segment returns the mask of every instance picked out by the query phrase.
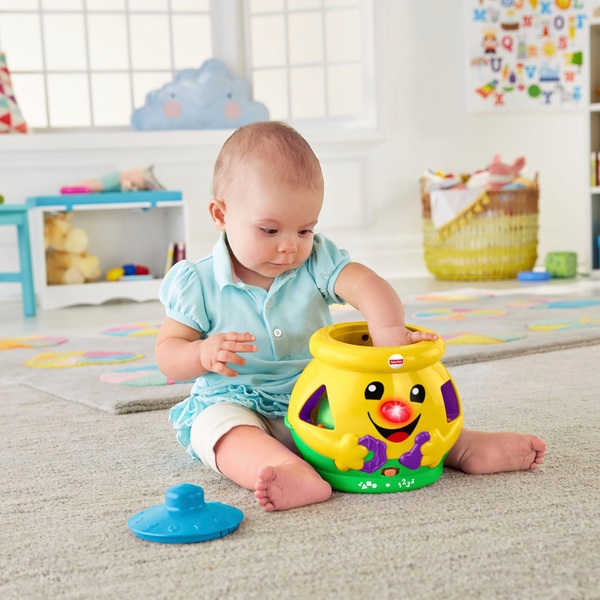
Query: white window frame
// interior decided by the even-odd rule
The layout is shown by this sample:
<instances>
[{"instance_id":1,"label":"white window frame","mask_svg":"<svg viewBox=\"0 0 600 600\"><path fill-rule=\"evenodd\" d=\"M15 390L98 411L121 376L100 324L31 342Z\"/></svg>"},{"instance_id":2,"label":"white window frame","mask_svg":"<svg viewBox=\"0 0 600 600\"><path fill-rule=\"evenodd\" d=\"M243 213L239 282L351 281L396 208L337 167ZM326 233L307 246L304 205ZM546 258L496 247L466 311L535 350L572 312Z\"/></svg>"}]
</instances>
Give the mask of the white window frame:
<instances>
[{"instance_id":1,"label":"white window frame","mask_svg":"<svg viewBox=\"0 0 600 600\"><path fill-rule=\"evenodd\" d=\"M363 139L381 139L383 128L383 79L380 69L381 42L374 37L375 28L384 26L383 1L361 0L364 4L362 24L364 40L362 61L365 108L363 118L342 118L336 117L308 119L286 119L291 124L304 130L317 132L319 137ZM223 60L234 73L250 78L252 73L248 11L247 0L211 0L210 10L211 18L213 55ZM87 127L59 128L35 128L39 132L51 133L66 132L99 132L111 130L128 131L128 126L114 127L91 126ZM43 14L41 0L37 0L39 15ZM46 71L44 63L44 77L47 97ZM89 60L86 74L95 73L89 67ZM128 73L131 78L132 72L130 63ZM48 117L50 112L46 106Z\"/></svg>"}]
</instances>

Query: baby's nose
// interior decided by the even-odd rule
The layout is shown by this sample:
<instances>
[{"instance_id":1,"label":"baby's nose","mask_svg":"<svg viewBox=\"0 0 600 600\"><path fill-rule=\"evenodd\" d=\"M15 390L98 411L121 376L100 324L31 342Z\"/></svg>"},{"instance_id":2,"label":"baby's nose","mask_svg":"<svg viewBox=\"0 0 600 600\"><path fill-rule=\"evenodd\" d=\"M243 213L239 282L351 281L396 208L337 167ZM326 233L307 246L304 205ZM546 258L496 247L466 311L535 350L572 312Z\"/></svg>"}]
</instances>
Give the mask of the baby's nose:
<instances>
[{"instance_id":1,"label":"baby's nose","mask_svg":"<svg viewBox=\"0 0 600 600\"><path fill-rule=\"evenodd\" d=\"M297 245L295 241L290 238L283 238L280 242L279 247L279 251L289 253L297 251Z\"/></svg>"}]
</instances>

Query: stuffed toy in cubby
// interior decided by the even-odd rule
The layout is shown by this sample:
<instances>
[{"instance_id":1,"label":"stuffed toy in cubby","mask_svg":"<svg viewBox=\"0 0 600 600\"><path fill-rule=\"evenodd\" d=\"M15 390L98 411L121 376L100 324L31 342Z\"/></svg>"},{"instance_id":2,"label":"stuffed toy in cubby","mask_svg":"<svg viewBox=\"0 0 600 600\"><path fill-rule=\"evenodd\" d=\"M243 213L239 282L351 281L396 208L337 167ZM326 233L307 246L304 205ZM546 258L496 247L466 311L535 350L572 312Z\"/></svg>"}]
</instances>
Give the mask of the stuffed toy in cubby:
<instances>
[{"instance_id":1,"label":"stuffed toy in cubby","mask_svg":"<svg viewBox=\"0 0 600 600\"><path fill-rule=\"evenodd\" d=\"M44 219L44 239L46 251L46 271L48 284L78 284L93 281L97 281L100 277L101 271L98 257L87 253L89 239L86 232L81 228L73 226L70 220L70 214L64 213L46 215Z\"/></svg>"}]
</instances>

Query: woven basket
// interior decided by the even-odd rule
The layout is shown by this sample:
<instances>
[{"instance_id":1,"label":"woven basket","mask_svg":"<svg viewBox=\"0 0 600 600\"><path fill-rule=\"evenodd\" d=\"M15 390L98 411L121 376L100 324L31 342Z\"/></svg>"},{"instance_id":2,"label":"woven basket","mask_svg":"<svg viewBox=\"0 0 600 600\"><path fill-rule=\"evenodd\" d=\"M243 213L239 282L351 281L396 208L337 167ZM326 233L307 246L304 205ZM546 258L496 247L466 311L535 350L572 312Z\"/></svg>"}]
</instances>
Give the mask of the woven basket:
<instances>
[{"instance_id":1,"label":"woven basket","mask_svg":"<svg viewBox=\"0 0 600 600\"><path fill-rule=\"evenodd\" d=\"M450 223L441 229L436 229L431 220L430 197L421 181L423 217L424 257L427 269L439 279L456 280L490 280L514 278L521 271L533 269L537 256L538 228L538 207L539 189L536 176L535 187L522 189L494 191L487 191Z\"/></svg>"}]
</instances>

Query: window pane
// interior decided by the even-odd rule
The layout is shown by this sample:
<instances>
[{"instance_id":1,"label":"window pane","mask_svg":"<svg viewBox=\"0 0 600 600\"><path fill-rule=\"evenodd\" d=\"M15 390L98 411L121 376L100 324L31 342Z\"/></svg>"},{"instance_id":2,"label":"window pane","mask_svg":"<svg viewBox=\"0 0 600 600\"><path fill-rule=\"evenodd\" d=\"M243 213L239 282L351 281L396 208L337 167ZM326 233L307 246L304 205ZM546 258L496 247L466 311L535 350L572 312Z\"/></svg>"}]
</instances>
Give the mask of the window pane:
<instances>
[{"instance_id":1,"label":"window pane","mask_svg":"<svg viewBox=\"0 0 600 600\"><path fill-rule=\"evenodd\" d=\"M82 15L54 14L45 14L44 18L44 35L46 64L47 70L59 70L64 71L83 70L87 68L85 45L84 22Z\"/></svg>"},{"instance_id":2,"label":"window pane","mask_svg":"<svg viewBox=\"0 0 600 600\"><path fill-rule=\"evenodd\" d=\"M288 8L290 11L317 8L321 9L321 0L288 0Z\"/></svg>"},{"instance_id":3,"label":"window pane","mask_svg":"<svg viewBox=\"0 0 600 600\"><path fill-rule=\"evenodd\" d=\"M212 53L211 25L209 16L179 15L173 16L173 35L174 57L174 65L176 69L190 68L198 68L207 59L211 57Z\"/></svg>"},{"instance_id":4,"label":"window pane","mask_svg":"<svg viewBox=\"0 0 600 600\"><path fill-rule=\"evenodd\" d=\"M278 12L283 11L284 7L283 0L250 0L250 11L253 13Z\"/></svg>"},{"instance_id":5,"label":"window pane","mask_svg":"<svg viewBox=\"0 0 600 600\"><path fill-rule=\"evenodd\" d=\"M319 67L310 67L308 68L296 68L290 70L291 84L290 83L291 109L291 118L317 118L325 116L324 81L324 75L323 68Z\"/></svg>"},{"instance_id":6,"label":"window pane","mask_svg":"<svg viewBox=\"0 0 600 600\"><path fill-rule=\"evenodd\" d=\"M360 60L361 56L361 35L359 14L359 10L340 10L328 12L326 16L326 40L327 56L329 61L339 61Z\"/></svg>"},{"instance_id":7,"label":"window pane","mask_svg":"<svg viewBox=\"0 0 600 600\"><path fill-rule=\"evenodd\" d=\"M286 52L285 25L283 16L274 16L272 17L260 17L252 19L251 26L252 40L252 62L254 67L273 66L280 66L286 64Z\"/></svg>"},{"instance_id":8,"label":"window pane","mask_svg":"<svg viewBox=\"0 0 600 600\"><path fill-rule=\"evenodd\" d=\"M328 110L329 116L335 117L361 115L364 109L363 102L362 71L359 65L341 65L328 68Z\"/></svg>"},{"instance_id":9,"label":"window pane","mask_svg":"<svg viewBox=\"0 0 600 600\"><path fill-rule=\"evenodd\" d=\"M33 9L37 10L38 6L38 0L0 0L0 10L24 10Z\"/></svg>"},{"instance_id":10,"label":"window pane","mask_svg":"<svg viewBox=\"0 0 600 600\"><path fill-rule=\"evenodd\" d=\"M114 11L112 10L123 11L125 8L125 0L86 0L86 4L88 11Z\"/></svg>"},{"instance_id":11,"label":"window pane","mask_svg":"<svg viewBox=\"0 0 600 600\"><path fill-rule=\"evenodd\" d=\"M130 20L131 32L132 64L134 69L171 69L171 64L168 17L161 15L133 15Z\"/></svg>"},{"instance_id":12,"label":"window pane","mask_svg":"<svg viewBox=\"0 0 600 600\"><path fill-rule=\"evenodd\" d=\"M97 75L92 75L92 96L94 119L94 126L112 126L129 125L132 109L131 97L129 85L129 77L125 74L99 74Z\"/></svg>"},{"instance_id":13,"label":"window pane","mask_svg":"<svg viewBox=\"0 0 600 600\"><path fill-rule=\"evenodd\" d=\"M141 12L164 11L168 10L168 0L129 0L128 4L130 11Z\"/></svg>"},{"instance_id":14,"label":"window pane","mask_svg":"<svg viewBox=\"0 0 600 600\"><path fill-rule=\"evenodd\" d=\"M13 83L14 92L20 109L29 127L34 128L42 128L48 127L46 111L46 98L43 75L31 75L27 74L19 75L12 74L11 79Z\"/></svg>"},{"instance_id":15,"label":"window pane","mask_svg":"<svg viewBox=\"0 0 600 600\"><path fill-rule=\"evenodd\" d=\"M87 76L76 74L48 74L48 97L50 109L50 127L87 127L91 125Z\"/></svg>"},{"instance_id":16,"label":"window pane","mask_svg":"<svg viewBox=\"0 0 600 600\"><path fill-rule=\"evenodd\" d=\"M42 9L47 10L82 10L82 0L42 0Z\"/></svg>"},{"instance_id":17,"label":"window pane","mask_svg":"<svg viewBox=\"0 0 600 600\"><path fill-rule=\"evenodd\" d=\"M254 99L265 104L269 111L269 115L272 120L284 120L289 118L288 103L288 93L287 78L285 69L271 69L262 71L255 71L253 77L253 95Z\"/></svg>"},{"instance_id":18,"label":"window pane","mask_svg":"<svg viewBox=\"0 0 600 600\"><path fill-rule=\"evenodd\" d=\"M134 105L136 109L144 105L146 95L151 91L162 88L166 84L172 81L172 77L170 72L160 72L156 73L149 73L133 74Z\"/></svg>"},{"instance_id":19,"label":"window pane","mask_svg":"<svg viewBox=\"0 0 600 600\"><path fill-rule=\"evenodd\" d=\"M295 14L288 17L289 37L289 59L291 64L303 64L319 62L323 62L323 48L322 21L320 13L311 12Z\"/></svg>"},{"instance_id":20,"label":"window pane","mask_svg":"<svg viewBox=\"0 0 600 600\"><path fill-rule=\"evenodd\" d=\"M41 70L43 66L39 16L35 15L21 15L1 14L0 19L0 40L2 40L2 49L6 54L9 70L13 71L24 70Z\"/></svg>"},{"instance_id":21,"label":"window pane","mask_svg":"<svg viewBox=\"0 0 600 600\"><path fill-rule=\"evenodd\" d=\"M358 4L359 0L325 0L325 3L326 7L336 7L355 6Z\"/></svg>"},{"instance_id":22,"label":"window pane","mask_svg":"<svg viewBox=\"0 0 600 600\"><path fill-rule=\"evenodd\" d=\"M171 9L175 12L210 12L210 0L171 0Z\"/></svg>"},{"instance_id":23,"label":"window pane","mask_svg":"<svg viewBox=\"0 0 600 600\"><path fill-rule=\"evenodd\" d=\"M128 54L126 21L124 15L101 15L89 14L88 19L88 29L90 64L90 69L95 70L128 69Z\"/></svg>"}]
</instances>

